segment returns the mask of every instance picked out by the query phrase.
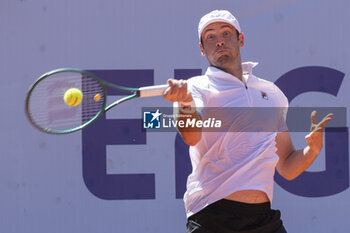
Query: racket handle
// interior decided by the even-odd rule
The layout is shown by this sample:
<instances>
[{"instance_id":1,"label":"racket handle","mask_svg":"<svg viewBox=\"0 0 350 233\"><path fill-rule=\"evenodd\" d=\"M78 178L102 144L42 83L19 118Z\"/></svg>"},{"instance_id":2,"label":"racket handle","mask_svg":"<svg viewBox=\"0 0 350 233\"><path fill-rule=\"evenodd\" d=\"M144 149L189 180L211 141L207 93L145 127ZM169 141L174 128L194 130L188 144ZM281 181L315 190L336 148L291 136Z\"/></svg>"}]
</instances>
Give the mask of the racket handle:
<instances>
[{"instance_id":1,"label":"racket handle","mask_svg":"<svg viewBox=\"0 0 350 233\"><path fill-rule=\"evenodd\" d=\"M161 85L149 86L139 88L139 97L145 97L158 96L163 95L164 91L169 87L166 83L165 85Z\"/></svg>"}]
</instances>

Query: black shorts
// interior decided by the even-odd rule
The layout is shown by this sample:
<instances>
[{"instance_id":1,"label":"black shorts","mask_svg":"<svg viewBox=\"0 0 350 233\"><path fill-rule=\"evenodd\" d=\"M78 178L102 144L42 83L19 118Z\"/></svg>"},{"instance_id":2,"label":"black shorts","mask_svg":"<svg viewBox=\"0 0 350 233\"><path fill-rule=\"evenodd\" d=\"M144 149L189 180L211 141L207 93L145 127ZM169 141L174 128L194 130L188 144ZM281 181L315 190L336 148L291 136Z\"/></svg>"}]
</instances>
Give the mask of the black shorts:
<instances>
[{"instance_id":1,"label":"black shorts","mask_svg":"<svg viewBox=\"0 0 350 233\"><path fill-rule=\"evenodd\" d=\"M272 210L269 202L258 204L250 204L223 199L208 206L202 210L188 218L187 227L187 233L287 233L280 218L281 215L279 210Z\"/></svg>"}]
</instances>

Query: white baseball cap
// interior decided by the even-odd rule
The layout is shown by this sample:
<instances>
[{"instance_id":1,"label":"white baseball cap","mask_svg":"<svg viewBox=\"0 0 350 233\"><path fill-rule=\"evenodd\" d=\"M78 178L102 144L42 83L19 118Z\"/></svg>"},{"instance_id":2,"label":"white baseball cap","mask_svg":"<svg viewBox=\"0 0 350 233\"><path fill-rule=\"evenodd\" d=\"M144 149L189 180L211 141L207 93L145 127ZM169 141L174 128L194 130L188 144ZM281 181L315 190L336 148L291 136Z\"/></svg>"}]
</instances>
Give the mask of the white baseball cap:
<instances>
[{"instance_id":1,"label":"white baseball cap","mask_svg":"<svg viewBox=\"0 0 350 233\"><path fill-rule=\"evenodd\" d=\"M231 25L240 33L241 33L241 29L238 21L237 20L229 11L225 10L214 10L207 14L202 17L199 23L198 27L198 31L199 41L201 38L201 34L203 31L209 24L217 22L225 22Z\"/></svg>"}]
</instances>

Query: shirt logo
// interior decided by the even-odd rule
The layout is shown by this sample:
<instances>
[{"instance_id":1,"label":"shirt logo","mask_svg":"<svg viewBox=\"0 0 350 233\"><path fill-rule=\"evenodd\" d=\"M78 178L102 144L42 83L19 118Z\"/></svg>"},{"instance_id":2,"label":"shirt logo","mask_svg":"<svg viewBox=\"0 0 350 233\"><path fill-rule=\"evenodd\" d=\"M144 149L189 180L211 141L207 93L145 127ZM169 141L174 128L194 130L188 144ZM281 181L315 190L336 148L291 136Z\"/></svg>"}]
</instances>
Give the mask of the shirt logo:
<instances>
[{"instance_id":1,"label":"shirt logo","mask_svg":"<svg viewBox=\"0 0 350 233\"><path fill-rule=\"evenodd\" d=\"M263 99L268 100L268 96L267 96L266 92L261 91L261 95Z\"/></svg>"}]
</instances>

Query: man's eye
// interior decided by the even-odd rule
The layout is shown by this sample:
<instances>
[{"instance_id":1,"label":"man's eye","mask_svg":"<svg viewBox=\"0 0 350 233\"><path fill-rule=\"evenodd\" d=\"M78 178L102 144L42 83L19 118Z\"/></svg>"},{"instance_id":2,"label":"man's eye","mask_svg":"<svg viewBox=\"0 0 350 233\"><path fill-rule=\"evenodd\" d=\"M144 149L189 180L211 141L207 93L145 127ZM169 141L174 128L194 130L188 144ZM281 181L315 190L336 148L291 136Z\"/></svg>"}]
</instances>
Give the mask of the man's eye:
<instances>
[{"instance_id":1,"label":"man's eye","mask_svg":"<svg viewBox=\"0 0 350 233\"><path fill-rule=\"evenodd\" d=\"M214 36L210 34L210 35L207 36L207 39L213 39L214 37Z\"/></svg>"},{"instance_id":2,"label":"man's eye","mask_svg":"<svg viewBox=\"0 0 350 233\"><path fill-rule=\"evenodd\" d=\"M228 36L230 33L227 31L226 30L223 34L224 36Z\"/></svg>"}]
</instances>

